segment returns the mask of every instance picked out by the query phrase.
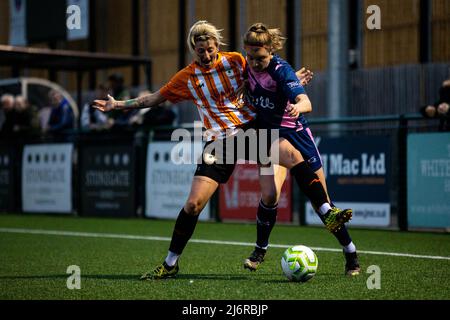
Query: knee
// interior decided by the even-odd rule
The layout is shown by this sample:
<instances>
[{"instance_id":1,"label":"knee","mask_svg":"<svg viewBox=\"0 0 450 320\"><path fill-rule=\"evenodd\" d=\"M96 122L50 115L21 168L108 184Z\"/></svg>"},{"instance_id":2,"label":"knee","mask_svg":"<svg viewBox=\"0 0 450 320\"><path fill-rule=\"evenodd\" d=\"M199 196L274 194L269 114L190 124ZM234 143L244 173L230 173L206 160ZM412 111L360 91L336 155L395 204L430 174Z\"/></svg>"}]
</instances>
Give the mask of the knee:
<instances>
[{"instance_id":1,"label":"knee","mask_svg":"<svg viewBox=\"0 0 450 320\"><path fill-rule=\"evenodd\" d=\"M274 190L269 191L271 192L263 192L261 198L262 201L265 206L273 207L274 206L278 203L278 196L276 191Z\"/></svg>"},{"instance_id":2,"label":"knee","mask_svg":"<svg viewBox=\"0 0 450 320\"><path fill-rule=\"evenodd\" d=\"M305 160L304 159L298 151L294 151L292 150L288 155L288 163L291 168L296 165L300 163Z\"/></svg>"},{"instance_id":3,"label":"knee","mask_svg":"<svg viewBox=\"0 0 450 320\"><path fill-rule=\"evenodd\" d=\"M199 215L202 209L202 206L200 201L194 200L188 200L185 205L184 208L186 213L190 215Z\"/></svg>"},{"instance_id":4,"label":"knee","mask_svg":"<svg viewBox=\"0 0 450 320\"><path fill-rule=\"evenodd\" d=\"M288 169L292 168L298 164L304 161L304 160L300 153L293 150L287 150L282 156L280 160L280 164L284 167Z\"/></svg>"}]
</instances>

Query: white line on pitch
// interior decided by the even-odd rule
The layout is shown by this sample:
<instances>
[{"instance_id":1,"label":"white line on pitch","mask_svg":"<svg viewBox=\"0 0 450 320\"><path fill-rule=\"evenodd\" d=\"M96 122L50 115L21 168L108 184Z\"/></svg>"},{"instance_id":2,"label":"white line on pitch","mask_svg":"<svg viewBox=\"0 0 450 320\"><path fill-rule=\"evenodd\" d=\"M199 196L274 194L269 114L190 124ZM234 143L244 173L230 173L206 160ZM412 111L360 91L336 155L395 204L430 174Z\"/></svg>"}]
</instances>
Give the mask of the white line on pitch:
<instances>
[{"instance_id":1,"label":"white line on pitch","mask_svg":"<svg viewBox=\"0 0 450 320\"><path fill-rule=\"evenodd\" d=\"M171 241L171 238L167 237L145 236L122 234L96 233L80 232L51 230L31 229L9 228L0 228L0 233L12 233L33 234L44 235L67 236L79 237L96 238L103 238L124 239L135 240L158 241ZM371 251L360 250L357 252L364 254L382 255L415 258L442 260L450 260L450 257L440 256L421 255L413 254L389 252ZM195 243L216 244L223 245L246 246L254 246L254 243L246 242L225 241L215 240L191 239L190 242ZM311 247L311 249L319 251L342 252L341 249L318 247ZM286 244L271 244L270 247L281 248L287 248L293 246Z\"/></svg>"}]
</instances>

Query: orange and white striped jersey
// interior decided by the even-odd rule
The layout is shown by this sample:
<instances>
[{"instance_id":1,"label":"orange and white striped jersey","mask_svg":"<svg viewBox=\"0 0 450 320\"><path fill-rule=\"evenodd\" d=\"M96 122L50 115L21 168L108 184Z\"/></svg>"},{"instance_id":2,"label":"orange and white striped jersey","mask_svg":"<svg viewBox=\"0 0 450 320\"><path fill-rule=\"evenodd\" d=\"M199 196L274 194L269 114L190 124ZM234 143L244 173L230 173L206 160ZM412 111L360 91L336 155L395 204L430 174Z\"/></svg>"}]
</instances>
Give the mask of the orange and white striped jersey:
<instances>
[{"instance_id":1,"label":"orange and white striped jersey","mask_svg":"<svg viewBox=\"0 0 450 320\"><path fill-rule=\"evenodd\" d=\"M183 69L178 72L167 84L160 89L160 93L169 101L173 103L189 100L193 101L197 107L205 129L208 130L207 140L211 140L215 138L220 139L236 133L238 129L256 117L256 111L254 107L243 101L237 98L236 91L243 81L243 73L246 67L246 62L244 58L240 53L234 52L219 52L217 61L214 66L209 69L204 68L193 62Z\"/></svg>"}]
</instances>

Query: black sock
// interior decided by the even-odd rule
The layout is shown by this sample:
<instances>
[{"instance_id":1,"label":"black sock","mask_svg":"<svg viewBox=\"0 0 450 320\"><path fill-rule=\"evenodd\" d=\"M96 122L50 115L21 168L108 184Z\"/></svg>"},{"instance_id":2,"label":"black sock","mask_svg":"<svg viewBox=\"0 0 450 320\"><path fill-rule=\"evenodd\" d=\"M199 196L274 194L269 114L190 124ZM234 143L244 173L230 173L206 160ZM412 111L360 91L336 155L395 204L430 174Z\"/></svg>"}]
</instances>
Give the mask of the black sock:
<instances>
[{"instance_id":1,"label":"black sock","mask_svg":"<svg viewBox=\"0 0 450 320\"><path fill-rule=\"evenodd\" d=\"M195 229L198 219L198 215L191 215L187 214L183 208L180 212L176 221L169 249L172 253L181 254L192 235Z\"/></svg>"},{"instance_id":2,"label":"black sock","mask_svg":"<svg viewBox=\"0 0 450 320\"><path fill-rule=\"evenodd\" d=\"M258 207L257 216L257 239L256 243L258 247L264 248L268 246L270 234L275 224L277 215L277 204L273 207L266 206L261 200Z\"/></svg>"},{"instance_id":3,"label":"black sock","mask_svg":"<svg viewBox=\"0 0 450 320\"><path fill-rule=\"evenodd\" d=\"M294 177L301 191L308 197L311 202L318 210L323 204L328 202L327 195L322 185L318 176L316 175L305 161L304 161L291 168L290 172Z\"/></svg>"},{"instance_id":4,"label":"black sock","mask_svg":"<svg viewBox=\"0 0 450 320\"><path fill-rule=\"evenodd\" d=\"M333 232L332 233L343 247L349 245L352 241L352 240L345 225L341 225L343 226L337 231ZM323 216L319 214L320 219L321 217L322 222L324 222L324 218Z\"/></svg>"},{"instance_id":5,"label":"black sock","mask_svg":"<svg viewBox=\"0 0 450 320\"><path fill-rule=\"evenodd\" d=\"M352 241L352 240L345 225L341 225L343 226L337 231L332 233L337 239L342 246L346 246L350 244Z\"/></svg>"}]
</instances>

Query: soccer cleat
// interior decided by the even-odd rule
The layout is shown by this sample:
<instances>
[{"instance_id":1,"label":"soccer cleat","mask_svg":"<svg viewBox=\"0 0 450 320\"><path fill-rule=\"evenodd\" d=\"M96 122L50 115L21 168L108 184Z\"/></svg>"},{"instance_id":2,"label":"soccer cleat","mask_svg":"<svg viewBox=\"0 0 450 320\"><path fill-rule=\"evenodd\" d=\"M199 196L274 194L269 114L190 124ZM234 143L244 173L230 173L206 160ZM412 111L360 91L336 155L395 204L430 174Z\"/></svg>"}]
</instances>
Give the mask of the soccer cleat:
<instances>
[{"instance_id":1,"label":"soccer cleat","mask_svg":"<svg viewBox=\"0 0 450 320\"><path fill-rule=\"evenodd\" d=\"M350 276L356 276L360 274L361 269L358 261L357 254L356 252L350 253L348 253L344 252L345 260L346 260L345 271L345 275Z\"/></svg>"},{"instance_id":2,"label":"soccer cleat","mask_svg":"<svg viewBox=\"0 0 450 320\"><path fill-rule=\"evenodd\" d=\"M266 253L266 250L261 248L255 247L255 249L250 256L250 257L244 260L244 268L248 269L252 271L256 271L260 265L264 260L264 257Z\"/></svg>"},{"instance_id":3,"label":"soccer cleat","mask_svg":"<svg viewBox=\"0 0 450 320\"><path fill-rule=\"evenodd\" d=\"M178 262L173 266L171 267L167 265L165 261L163 263L159 265L151 272L146 273L139 278L142 280L155 280L160 279L171 278L175 277L179 270Z\"/></svg>"},{"instance_id":4,"label":"soccer cleat","mask_svg":"<svg viewBox=\"0 0 450 320\"><path fill-rule=\"evenodd\" d=\"M336 207L332 207L323 217L323 220L326 227L330 232L335 232L339 230L342 226L352 218L352 209L340 209Z\"/></svg>"}]
</instances>

